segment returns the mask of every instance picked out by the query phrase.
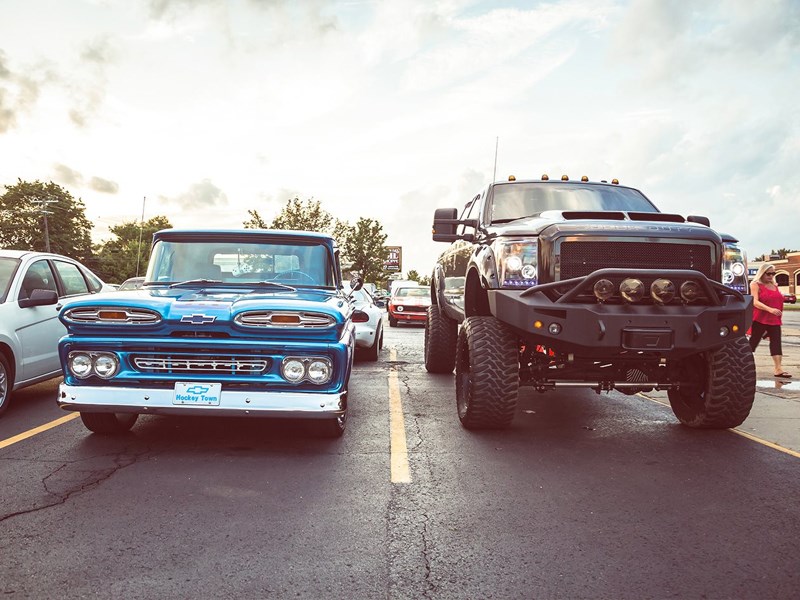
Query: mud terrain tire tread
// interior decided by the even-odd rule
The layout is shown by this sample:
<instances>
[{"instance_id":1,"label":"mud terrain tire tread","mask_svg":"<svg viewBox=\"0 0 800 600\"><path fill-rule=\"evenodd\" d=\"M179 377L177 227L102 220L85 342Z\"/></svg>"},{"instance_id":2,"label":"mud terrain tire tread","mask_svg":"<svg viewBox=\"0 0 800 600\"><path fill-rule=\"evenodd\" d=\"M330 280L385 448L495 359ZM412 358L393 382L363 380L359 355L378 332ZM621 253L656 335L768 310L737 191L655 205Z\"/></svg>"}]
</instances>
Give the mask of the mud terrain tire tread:
<instances>
[{"instance_id":1,"label":"mud terrain tire tread","mask_svg":"<svg viewBox=\"0 0 800 600\"><path fill-rule=\"evenodd\" d=\"M445 315L438 305L433 305L428 308L424 342L424 357L426 370L431 373L439 373L443 374L452 373L455 366L455 353L458 340L458 327L456 322Z\"/></svg>"},{"instance_id":2,"label":"mud terrain tire tread","mask_svg":"<svg viewBox=\"0 0 800 600\"><path fill-rule=\"evenodd\" d=\"M683 425L694 428L717 429L731 428L739 425L748 417L754 401L756 384L756 372L753 354L745 337L741 337L718 349L685 359L689 361L702 361L701 383L704 387L703 391L682 388L678 390L670 390L668 394L671 406L675 415Z\"/></svg>"},{"instance_id":3,"label":"mud terrain tire tread","mask_svg":"<svg viewBox=\"0 0 800 600\"><path fill-rule=\"evenodd\" d=\"M459 332L456 354L456 391L458 415L462 425L467 429L501 429L509 427L515 415L519 388L519 358L517 338L508 326L494 317L479 316L466 318Z\"/></svg>"}]
</instances>

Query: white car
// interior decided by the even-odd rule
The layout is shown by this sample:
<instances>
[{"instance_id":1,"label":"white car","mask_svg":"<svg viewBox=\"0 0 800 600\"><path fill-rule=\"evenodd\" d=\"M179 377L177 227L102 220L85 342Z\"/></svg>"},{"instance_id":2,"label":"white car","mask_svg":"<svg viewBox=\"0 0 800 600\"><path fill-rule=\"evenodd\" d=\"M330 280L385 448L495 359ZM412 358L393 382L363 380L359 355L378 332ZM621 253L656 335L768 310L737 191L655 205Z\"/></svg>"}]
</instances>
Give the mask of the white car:
<instances>
[{"instance_id":1,"label":"white car","mask_svg":"<svg viewBox=\"0 0 800 600\"><path fill-rule=\"evenodd\" d=\"M377 306L372 296L364 289L353 291L345 284L345 292L349 294L355 311L351 318L356 328L356 347L367 361L377 361L383 345L383 310Z\"/></svg>"},{"instance_id":2,"label":"white car","mask_svg":"<svg viewBox=\"0 0 800 600\"><path fill-rule=\"evenodd\" d=\"M11 392L63 374L57 348L59 340L67 331L58 318L59 311L67 300L89 294L114 290L83 265L73 259L55 254L24 251L0 250L0 415L7 409Z\"/></svg>"}]
</instances>

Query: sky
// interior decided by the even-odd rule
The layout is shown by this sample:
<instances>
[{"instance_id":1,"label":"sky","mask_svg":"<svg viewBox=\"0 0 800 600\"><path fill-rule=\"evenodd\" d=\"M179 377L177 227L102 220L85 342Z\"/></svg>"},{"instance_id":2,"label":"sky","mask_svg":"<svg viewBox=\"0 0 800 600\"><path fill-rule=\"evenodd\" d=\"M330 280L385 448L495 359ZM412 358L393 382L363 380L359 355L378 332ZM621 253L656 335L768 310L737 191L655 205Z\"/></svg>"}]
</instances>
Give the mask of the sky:
<instances>
[{"instance_id":1,"label":"sky","mask_svg":"<svg viewBox=\"0 0 800 600\"><path fill-rule=\"evenodd\" d=\"M391 244L403 247L403 269L429 275L444 244L431 242L430 228L435 207L460 207L493 180L587 175L593 181L616 179L645 193L663 212L709 216L713 228L737 236L751 258L778 248L800 249L800 0L557 0L553 1L391 0L0 0L0 185L35 180L56 182L85 203L96 243L112 238L109 226L162 215L177 227L240 228L253 209L269 222L292 197L317 200L335 217L353 222L362 217L380 220Z\"/></svg>"}]
</instances>

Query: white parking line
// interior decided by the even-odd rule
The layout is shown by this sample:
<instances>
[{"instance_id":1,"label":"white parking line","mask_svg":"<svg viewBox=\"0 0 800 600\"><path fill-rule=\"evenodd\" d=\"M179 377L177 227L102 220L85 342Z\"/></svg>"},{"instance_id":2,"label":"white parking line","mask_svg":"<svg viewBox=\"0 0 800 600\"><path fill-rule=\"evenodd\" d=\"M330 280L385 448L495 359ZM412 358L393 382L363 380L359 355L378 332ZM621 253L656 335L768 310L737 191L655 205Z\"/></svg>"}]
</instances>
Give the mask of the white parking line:
<instances>
[{"instance_id":1,"label":"white parking line","mask_svg":"<svg viewBox=\"0 0 800 600\"><path fill-rule=\"evenodd\" d=\"M7 447L43 432L56 427L79 417L81 413L75 412L60 418L7 439L0 441L0 449Z\"/></svg>"},{"instance_id":2,"label":"white parking line","mask_svg":"<svg viewBox=\"0 0 800 600\"><path fill-rule=\"evenodd\" d=\"M411 479L408 458L403 411L400 393L399 378L396 370L393 366L388 375L389 385L390 415L391 472L391 483L410 483ZM396 348L390 348L390 360L394 362L397 358Z\"/></svg>"}]
</instances>

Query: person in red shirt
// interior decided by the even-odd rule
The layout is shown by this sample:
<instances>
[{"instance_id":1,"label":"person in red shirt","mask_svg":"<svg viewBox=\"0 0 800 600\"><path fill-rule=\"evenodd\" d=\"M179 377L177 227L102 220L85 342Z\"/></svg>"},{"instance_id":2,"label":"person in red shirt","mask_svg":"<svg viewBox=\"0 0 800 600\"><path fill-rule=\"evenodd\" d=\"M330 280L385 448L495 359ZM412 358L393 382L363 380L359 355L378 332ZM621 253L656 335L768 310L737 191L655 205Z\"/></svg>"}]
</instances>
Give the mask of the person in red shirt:
<instances>
[{"instance_id":1,"label":"person in red shirt","mask_svg":"<svg viewBox=\"0 0 800 600\"><path fill-rule=\"evenodd\" d=\"M754 353L765 333L769 338L770 353L773 360L775 377L788 378L792 376L782 369L782 357L781 332L783 305L783 295L775 283L775 267L770 263L763 263L750 284L750 290L753 297L754 310L751 336L749 341L751 349Z\"/></svg>"}]
</instances>

